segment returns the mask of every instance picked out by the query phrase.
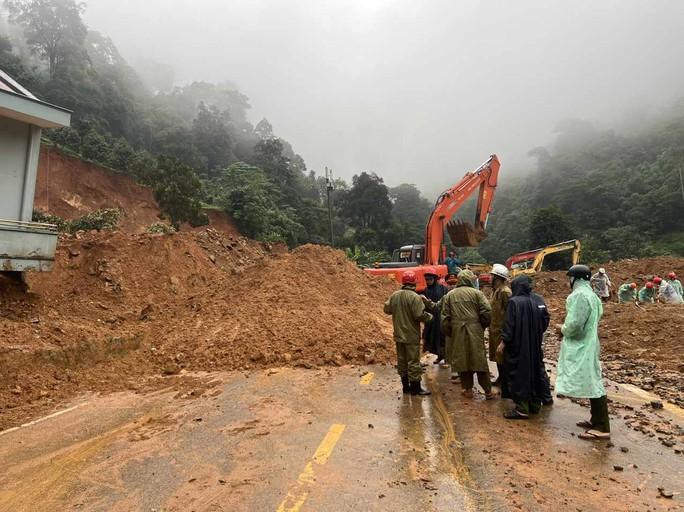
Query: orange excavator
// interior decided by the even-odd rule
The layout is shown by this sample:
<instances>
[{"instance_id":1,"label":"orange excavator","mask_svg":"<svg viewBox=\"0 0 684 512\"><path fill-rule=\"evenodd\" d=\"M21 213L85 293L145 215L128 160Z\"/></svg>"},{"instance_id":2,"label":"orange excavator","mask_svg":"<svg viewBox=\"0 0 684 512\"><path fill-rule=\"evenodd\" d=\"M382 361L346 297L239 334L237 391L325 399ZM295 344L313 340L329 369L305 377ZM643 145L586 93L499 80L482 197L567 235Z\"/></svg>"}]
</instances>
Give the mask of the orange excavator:
<instances>
[{"instance_id":1,"label":"orange excavator","mask_svg":"<svg viewBox=\"0 0 684 512\"><path fill-rule=\"evenodd\" d=\"M491 209L498 178L500 164L497 155L493 155L474 172L468 172L458 183L441 194L438 198L426 225L425 244L405 246L395 251L392 262L378 263L373 267L364 270L371 275L391 275L400 283L404 272L410 270L415 272L418 278L417 290L423 290L426 286L424 276L427 267L434 270L441 279L447 275L447 267L443 264L446 257L446 248L443 243L445 229L455 247L477 246L486 236L485 230ZM474 225L454 218L455 214L476 191L479 191Z\"/></svg>"}]
</instances>

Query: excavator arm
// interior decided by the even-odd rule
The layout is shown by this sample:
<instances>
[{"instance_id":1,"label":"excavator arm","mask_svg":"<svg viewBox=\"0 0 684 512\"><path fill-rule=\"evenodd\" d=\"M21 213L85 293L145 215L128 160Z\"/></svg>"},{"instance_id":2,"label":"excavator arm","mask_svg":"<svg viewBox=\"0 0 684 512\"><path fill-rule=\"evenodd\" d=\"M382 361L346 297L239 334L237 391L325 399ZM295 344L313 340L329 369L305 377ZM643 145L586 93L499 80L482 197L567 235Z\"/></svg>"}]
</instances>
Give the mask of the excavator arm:
<instances>
[{"instance_id":1,"label":"excavator arm","mask_svg":"<svg viewBox=\"0 0 684 512\"><path fill-rule=\"evenodd\" d=\"M563 242L545 247L539 251L534 260L532 267L535 272L541 272L545 257L551 254L566 251L572 251L572 266L578 263L581 251L581 244L579 240L571 240L569 241Z\"/></svg>"},{"instance_id":2,"label":"excavator arm","mask_svg":"<svg viewBox=\"0 0 684 512\"><path fill-rule=\"evenodd\" d=\"M425 248L425 264L434 265L439 263L445 227L449 234L453 245L457 247L476 246L486 237L485 229L491 209L498 178L500 164L497 155L493 155L474 172L469 172L455 185L440 195L430 216L426 227ZM479 192L474 226L460 220L451 220L456 213L477 189Z\"/></svg>"}]
</instances>

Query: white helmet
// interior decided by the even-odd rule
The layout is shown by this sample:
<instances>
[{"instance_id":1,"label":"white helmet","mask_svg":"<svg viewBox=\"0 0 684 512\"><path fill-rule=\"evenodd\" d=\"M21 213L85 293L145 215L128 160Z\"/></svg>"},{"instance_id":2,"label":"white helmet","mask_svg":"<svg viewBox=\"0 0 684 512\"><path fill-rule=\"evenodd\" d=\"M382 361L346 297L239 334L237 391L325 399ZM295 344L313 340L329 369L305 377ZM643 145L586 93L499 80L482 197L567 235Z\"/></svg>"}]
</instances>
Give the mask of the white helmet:
<instances>
[{"instance_id":1,"label":"white helmet","mask_svg":"<svg viewBox=\"0 0 684 512\"><path fill-rule=\"evenodd\" d=\"M598 272L601 274L605 274L606 272L605 268L599 268Z\"/></svg>"},{"instance_id":2,"label":"white helmet","mask_svg":"<svg viewBox=\"0 0 684 512\"><path fill-rule=\"evenodd\" d=\"M508 279L509 275L509 271L505 265L499 264L494 264L490 273L493 275L500 277L506 280Z\"/></svg>"}]
</instances>

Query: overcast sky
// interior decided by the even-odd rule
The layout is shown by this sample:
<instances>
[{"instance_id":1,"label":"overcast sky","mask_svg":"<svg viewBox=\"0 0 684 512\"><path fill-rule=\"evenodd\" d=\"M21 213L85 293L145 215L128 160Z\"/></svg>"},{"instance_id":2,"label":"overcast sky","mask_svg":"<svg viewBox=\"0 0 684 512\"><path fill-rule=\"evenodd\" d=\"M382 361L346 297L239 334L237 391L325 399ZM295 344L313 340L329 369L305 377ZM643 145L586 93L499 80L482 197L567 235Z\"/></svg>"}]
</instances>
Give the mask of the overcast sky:
<instances>
[{"instance_id":1,"label":"overcast sky","mask_svg":"<svg viewBox=\"0 0 684 512\"><path fill-rule=\"evenodd\" d=\"M556 122L569 116L595 120L599 126L616 126L630 111L643 107L660 108L684 93L684 0L602 0L598 1L502 0L89 0L84 20L92 28L110 36L128 61L142 56L174 66L177 82L232 80L251 99L253 123L266 115L278 136L288 139L313 170L320 171L326 164L346 179L363 170L376 171L391 185L405 182L416 183L430 196L455 181L494 152L502 158L502 174L530 167L527 150L550 142Z\"/></svg>"}]
</instances>

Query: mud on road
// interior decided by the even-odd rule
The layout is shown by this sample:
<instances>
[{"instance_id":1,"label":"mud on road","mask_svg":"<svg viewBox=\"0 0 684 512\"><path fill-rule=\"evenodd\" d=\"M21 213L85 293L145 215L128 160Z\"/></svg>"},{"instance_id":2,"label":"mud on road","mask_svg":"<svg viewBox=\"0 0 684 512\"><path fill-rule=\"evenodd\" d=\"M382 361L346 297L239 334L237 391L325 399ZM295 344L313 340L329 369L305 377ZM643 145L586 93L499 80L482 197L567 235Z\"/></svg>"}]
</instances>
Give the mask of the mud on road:
<instances>
[{"instance_id":1,"label":"mud on road","mask_svg":"<svg viewBox=\"0 0 684 512\"><path fill-rule=\"evenodd\" d=\"M254 371L172 376L167 390L144 394L120 393L78 401L64 414L0 435L0 455L5 469L0 476L0 511L73 510L241 511L266 510L408 510L480 510L551 510L616 511L681 510L684 505L684 457L626 428L620 417L613 417L613 445L578 440L575 422L586 417L586 409L562 399L531 422L508 422L501 417L504 405L501 401L467 400L461 396L459 387L447 382L448 371L430 368L427 381L434 394L426 398L401 395L394 370L386 366L347 367L313 370L286 368Z\"/></svg>"}]
</instances>

